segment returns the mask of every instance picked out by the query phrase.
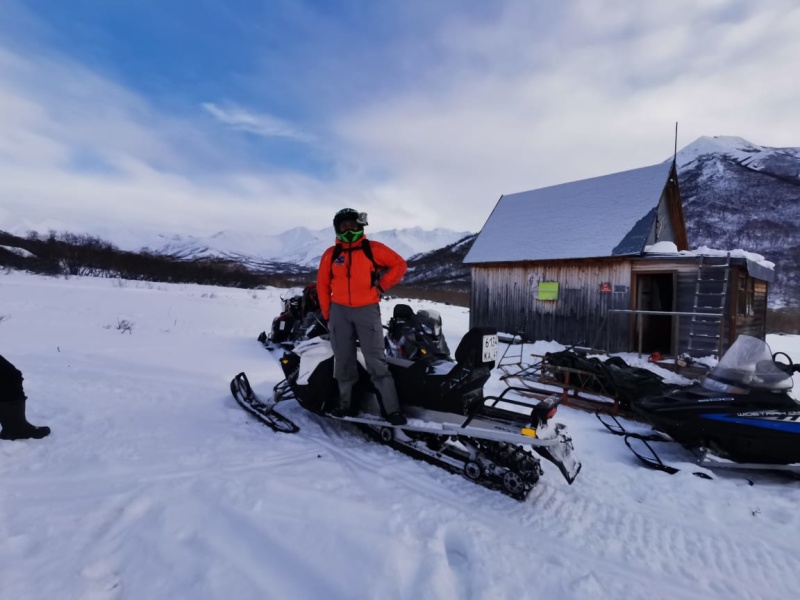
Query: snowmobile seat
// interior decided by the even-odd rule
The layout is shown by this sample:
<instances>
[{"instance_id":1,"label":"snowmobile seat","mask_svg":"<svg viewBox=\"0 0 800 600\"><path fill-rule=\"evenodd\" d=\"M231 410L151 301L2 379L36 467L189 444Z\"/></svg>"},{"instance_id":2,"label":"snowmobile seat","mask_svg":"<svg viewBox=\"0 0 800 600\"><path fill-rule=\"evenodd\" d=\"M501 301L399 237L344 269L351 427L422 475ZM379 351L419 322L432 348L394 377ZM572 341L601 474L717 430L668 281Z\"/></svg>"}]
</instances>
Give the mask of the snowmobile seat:
<instances>
[{"instance_id":1,"label":"snowmobile seat","mask_svg":"<svg viewBox=\"0 0 800 600\"><path fill-rule=\"evenodd\" d=\"M495 328L483 327L472 327L462 339L457 348L455 354L456 364L469 366L474 368L489 365L489 370L493 369L495 365L494 361L487 363L483 363L483 337L489 335L497 335L497 331Z\"/></svg>"},{"instance_id":2,"label":"snowmobile seat","mask_svg":"<svg viewBox=\"0 0 800 600\"><path fill-rule=\"evenodd\" d=\"M483 386L488 380L495 365L495 361L483 362L484 337L498 334L496 329L485 327L474 327L465 334L455 352L456 364L445 376L429 376L426 381L432 389L428 390L428 397L432 404L431 408L454 413L469 414L477 407L483 404Z\"/></svg>"},{"instance_id":3,"label":"snowmobile seat","mask_svg":"<svg viewBox=\"0 0 800 600\"><path fill-rule=\"evenodd\" d=\"M483 339L485 335L495 335L497 330L490 328L472 328L462 339L456 352L456 362L431 357L413 361L393 358L388 359L401 404L408 404L430 409L459 414L468 414L479 403L483 402L483 386L490 377L494 362L484 363L483 358Z\"/></svg>"},{"instance_id":4,"label":"snowmobile seat","mask_svg":"<svg viewBox=\"0 0 800 600\"><path fill-rule=\"evenodd\" d=\"M286 311L273 319L269 341L278 344L286 343L291 341L292 335L296 321L291 312Z\"/></svg>"},{"instance_id":5,"label":"snowmobile seat","mask_svg":"<svg viewBox=\"0 0 800 600\"><path fill-rule=\"evenodd\" d=\"M391 356L401 356L405 358L413 359L418 357L418 349L415 340L415 330L416 320L414 311L408 304L399 304L394 307L393 315L390 319L387 328L386 343L387 353Z\"/></svg>"},{"instance_id":6,"label":"snowmobile seat","mask_svg":"<svg viewBox=\"0 0 800 600\"><path fill-rule=\"evenodd\" d=\"M400 320L409 320L413 319L415 314L413 310L409 305L405 304L396 304L393 310L393 318Z\"/></svg>"},{"instance_id":7,"label":"snowmobile seat","mask_svg":"<svg viewBox=\"0 0 800 600\"><path fill-rule=\"evenodd\" d=\"M412 308L406 304L397 304L394 308L392 317L389 322L388 329L389 335L395 342L399 341L402 335L413 332L415 320L415 314Z\"/></svg>"}]
</instances>

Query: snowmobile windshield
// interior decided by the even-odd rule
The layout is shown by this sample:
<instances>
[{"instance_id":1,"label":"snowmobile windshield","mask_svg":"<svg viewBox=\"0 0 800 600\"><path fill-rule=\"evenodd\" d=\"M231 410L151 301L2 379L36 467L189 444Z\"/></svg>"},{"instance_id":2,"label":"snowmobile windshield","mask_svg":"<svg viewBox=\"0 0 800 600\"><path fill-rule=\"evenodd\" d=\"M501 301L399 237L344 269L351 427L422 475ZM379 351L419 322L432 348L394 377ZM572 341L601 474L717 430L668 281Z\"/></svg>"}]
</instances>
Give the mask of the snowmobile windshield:
<instances>
[{"instance_id":1,"label":"snowmobile windshield","mask_svg":"<svg viewBox=\"0 0 800 600\"><path fill-rule=\"evenodd\" d=\"M792 377L786 372L776 365L772 357L772 353L765 341L746 335L740 335L702 382L702 386L707 389L718 392L737 394L744 394L753 389L762 389L783 391L791 389L793 382Z\"/></svg>"},{"instance_id":2,"label":"snowmobile windshield","mask_svg":"<svg viewBox=\"0 0 800 600\"><path fill-rule=\"evenodd\" d=\"M440 313L435 310L420 310L417 314L418 319L422 328L423 332L438 339L442 332L442 319Z\"/></svg>"}]
</instances>

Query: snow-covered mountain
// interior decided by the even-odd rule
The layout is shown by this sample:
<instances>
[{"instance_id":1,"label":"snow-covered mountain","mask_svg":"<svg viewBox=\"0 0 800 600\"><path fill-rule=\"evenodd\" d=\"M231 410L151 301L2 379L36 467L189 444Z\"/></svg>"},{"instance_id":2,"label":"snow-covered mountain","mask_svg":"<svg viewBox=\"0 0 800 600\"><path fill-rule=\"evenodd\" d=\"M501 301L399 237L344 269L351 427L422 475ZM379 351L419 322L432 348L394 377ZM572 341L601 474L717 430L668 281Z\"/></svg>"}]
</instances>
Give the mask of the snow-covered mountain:
<instances>
[{"instance_id":1,"label":"snow-covered mountain","mask_svg":"<svg viewBox=\"0 0 800 600\"><path fill-rule=\"evenodd\" d=\"M220 257L229 258L254 267L264 268L270 265L289 265L302 268L316 268L323 251L335 242L332 227L314 230L303 227L296 227L278 234L250 234L233 231L221 231L207 237L178 234L167 235L121 228L115 229L104 229L82 232L106 240L122 250L137 252L146 249L152 253L166 254L182 258ZM405 258L447 246L470 234L442 228L430 230L414 227L373 232L368 230L368 237L373 240L384 242ZM29 225L23 232L18 226L4 229L15 235L24 236L29 228L44 234L49 230ZM48 228L62 231L49 224Z\"/></svg>"},{"instance_id":2,"label":"snow-covered mountain","mask_svg":"<svg viewBox=\"0 0 800 600\"><path fill-rule=\"evenodd\" d=\"M206 238L190 236L178 236L164 237L160 246L153 246L157 251L183 257L220 256L234 259L249 264L264 262L291 264L303 267L316 268L323 251L335 242L332 227L314 231L303 227L297 227L276 235L246 235L223 231ZM446 246L470 234L441 228L426 231L420 227L367 232L370 239L385 243L405 258Z\"/></svg>"},{"instance_id":3,"label":"snow-covered mountain","mask_svg":"<svg viewBox=\"0 0 800 600\"><path fill-rule=\"evenodd\" d=\"M771 290L771 305L800 306L800 148L775 148L759 146L740 137L714 137L702 137L680 151L677 156L679 179L689 242L692 247L707 246L722 249L740 248L760 254L776 264L776 281Z\"/></svg>"}]
</instances>

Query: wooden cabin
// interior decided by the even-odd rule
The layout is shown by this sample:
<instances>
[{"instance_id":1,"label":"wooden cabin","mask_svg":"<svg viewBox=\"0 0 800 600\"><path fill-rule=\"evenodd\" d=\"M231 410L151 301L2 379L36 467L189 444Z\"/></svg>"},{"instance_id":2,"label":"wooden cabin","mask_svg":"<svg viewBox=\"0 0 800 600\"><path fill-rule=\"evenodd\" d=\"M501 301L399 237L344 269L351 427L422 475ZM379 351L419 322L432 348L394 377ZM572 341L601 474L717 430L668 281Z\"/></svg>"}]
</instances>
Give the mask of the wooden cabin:
<instances>
[{"instance_id":1,"label":"wooden cabin","mask_svg":"<svg viewBox=\"0 0 800 600\"><path fill-rule=\"evenodd\" d=\"M708 250L689 252L676 166L670 162L628 171L504 196L500 198L464 261L471 269L470 325L492 326L509 334L519 333L527 340L554 340L564 344L602 348L612 352L635 351L675 356L687 352L694 356L721 355L740 333L765 337L768 285L775 273L759 256L737 251L731 253Z\"/></svg>"}]
</instances>

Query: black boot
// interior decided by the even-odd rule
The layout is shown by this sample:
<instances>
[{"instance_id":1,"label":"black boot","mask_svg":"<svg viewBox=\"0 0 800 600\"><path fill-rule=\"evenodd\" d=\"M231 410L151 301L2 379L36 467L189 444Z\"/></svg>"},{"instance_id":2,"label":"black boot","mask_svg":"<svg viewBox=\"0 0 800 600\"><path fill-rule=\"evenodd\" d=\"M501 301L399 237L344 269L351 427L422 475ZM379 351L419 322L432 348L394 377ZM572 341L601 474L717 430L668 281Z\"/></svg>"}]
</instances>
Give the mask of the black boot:
<instances>
[{"instance_id":1,"label":"black boot","mask_svg":"<svg viewBox=\"0 0 800 600\"><path fill-rule=\"evenodd\" d=\"M40 439L50 434L50 428L45 426L41 427L37 427L28 423L25 417L25 400L16 400L11 402L0 402L0 425L2 429L0 432L0 439L7 440L32 439Z\"/></svg>"},{"instance_id":2,"label":"black boot","mask_svg":"<svg viewBox=\"0 0 800 600\"><path fill-rule=\"evenodd\" d=\"M331 410L330 415L338 418L347 417L353 417L359 414L360 410L357 406L353 406L349 400L344 400L340 398L338 405Z\"/></svg>"},{"instance_id":3,"label":"black boot","mask_svg":"<svg viewBox=\"0 0 800 600\"><path fill-rule=\"evenodd\" d=\"M331 416L338 418L349 417L353 417L358 415L360 411L356 408L351 406L343 407L345 406L338 406L331 411Z\"/></svg>"},{"instance_id":4,"label":"black boot","mask_svg":"<svg viewBox=\"0 0 800 600\"><path fill-rule=\"evenodd\" d=\"M353 382L348 382L344 384L339 383L339 396L337 406L332 409L330 415L339 418L356 416L360 411L358 407L353 405L352 399L353 393Z\"/></svg>"},{"instance_id":5,"label":"black boot","mask_svg":"<svg viewBox=\"0 0 800 600\"><path fill-rule=\"evenodd\" d=\"M387 415L386 420L391 424L396 426L403 425L407 424L407 419L403 413L399 411L397 411Z\"/></svg>"}]
</instances>

